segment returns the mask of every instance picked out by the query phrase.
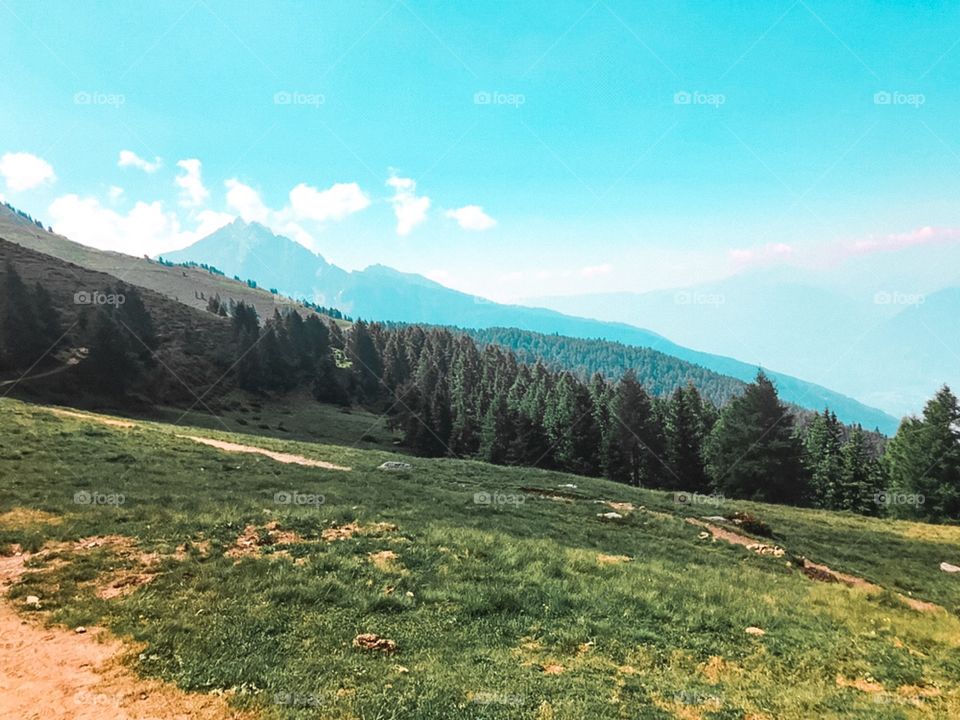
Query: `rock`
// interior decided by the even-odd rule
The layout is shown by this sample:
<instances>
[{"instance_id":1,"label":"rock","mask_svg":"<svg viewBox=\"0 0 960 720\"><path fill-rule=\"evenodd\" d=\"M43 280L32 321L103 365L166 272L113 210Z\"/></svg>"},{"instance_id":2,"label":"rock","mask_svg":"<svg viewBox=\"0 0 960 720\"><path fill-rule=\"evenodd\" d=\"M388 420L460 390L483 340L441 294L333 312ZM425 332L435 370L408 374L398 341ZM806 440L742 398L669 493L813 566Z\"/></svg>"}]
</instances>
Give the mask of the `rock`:
<instances>
[{"instance_id":1,"label":"rock","mask_svg":"<svg viewBox=\"0 0 960 720\"><path fill-rule=\"evenodd\" d=\"M619 520L623 518L622 514L615 512L609 512L605 513L598 513L597 517L603 520Z\"/></svg>"},{"instance_id":2,"label":"rock","mask_svg":"<svg viewBox=\"0 0 960 720\"><path fill-rule=\"evenodd\" d=\"M25 602L28 606L33 607L40 608L40 597L33 595L31 595L26 598Z\"/></svg>"},{"instance_id":3,"label":"rock","mask_svg":"<svg viewBox=\"0 0 960 720\"><path fill-rule=\"evenodd\" d=\"M397 472L400 471L408 471L412 469L412 465L406 462L392 461L387 461L378 466L380 470Z\"/></svg>"},{"instance_id":4,"label":"rock","mask_svg":"<svg viewBox=\"0 0 960 720\"><path fill-rule=\"evenodd\" d=\"M707 521L714 522L726 522L727 518L723 516L718 516L703 516L702 519Z\"/></svg>"},{"instance_id":5,"label":"rock","mask_svg":"<svg viewBox=\"0 0 960 720\"><path fill-rule=\"evenodd\" d=\"M765 631L757 627L751 626L746 628L745 629L745 633L749 635L756 636L761 636L765 635Z\"/></svg>"},{"instance_id":6,"label":"rock","mask_svg":"<svg viewBox=\"0 0 960 720\"><path fill-rule=\"evenodd\" d=\"M75 633L79 634L83 634L86 633L86 628L83 626L79 626L75 629Z\"/></svg>"},{"instance_id":7,"label":"rock","mask_svg":"<svg viewBox=\"0 0 960 720\"><path fill-rule=\"evenodd\" d=\"M703 531L698 534L699 539L704 540L702 539L706 539L710 537L710 533L706 531Z\"/></svg>"},{"instance_id":8,"label":"rock","mask_svg":"<svg viewBox=\"0 0 960 720\"><path fill-rule=\"evenodd\" d=\"M939 567L943 571L949 573L956 573L960 572L960 566L955 565L946 562L942 562Z\"/></svg>"},{"instance_id":9,"label":"rock","mask_svg":"<svg viewBox=\"0 0 960 720\"><path fill-rule=\"evenodd\" d=\"M575 484L572 484L568 483L566 484L562 484L558 486L559 488L576 489L579 487Z\"/></svg>"}]
</instances>

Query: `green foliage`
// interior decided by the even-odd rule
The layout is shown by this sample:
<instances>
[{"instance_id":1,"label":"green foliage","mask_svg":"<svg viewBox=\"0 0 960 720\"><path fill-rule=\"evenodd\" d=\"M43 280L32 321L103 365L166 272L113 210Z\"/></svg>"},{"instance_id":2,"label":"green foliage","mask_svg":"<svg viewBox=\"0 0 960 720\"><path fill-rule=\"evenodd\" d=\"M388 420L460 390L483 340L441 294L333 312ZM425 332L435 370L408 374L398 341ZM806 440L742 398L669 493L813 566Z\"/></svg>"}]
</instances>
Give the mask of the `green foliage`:
<instances>
[{"instance_id":1,"label":"green foliage","mask_svg":"<svg viewBox=\"0 0 960 720\"><path fill-rule=\"evenodd\" d=\"M749 386L743 396L733 401L723 410L707 444L708 465L715 489L727 496L749 498L764 502L801 503L807 496L807 482L801 458L801 446L793 431L793 419L789 410L779 400L772 382L760 371L755 383Z\"/></svg>"},{"instance_id":2,"label":"green foliage","mask_svg":"<svg viewBox=\"0 0 960 720\"><path fill-rule=\"evenodd\" d=\"M921 417L912 417L904 420L897 434L888 446L884 461L890 484L887 500L891 514L901 517L960 520L960 409L957 398L949 388L945 386L927 403Z\"/></svg>"}]
</instances>

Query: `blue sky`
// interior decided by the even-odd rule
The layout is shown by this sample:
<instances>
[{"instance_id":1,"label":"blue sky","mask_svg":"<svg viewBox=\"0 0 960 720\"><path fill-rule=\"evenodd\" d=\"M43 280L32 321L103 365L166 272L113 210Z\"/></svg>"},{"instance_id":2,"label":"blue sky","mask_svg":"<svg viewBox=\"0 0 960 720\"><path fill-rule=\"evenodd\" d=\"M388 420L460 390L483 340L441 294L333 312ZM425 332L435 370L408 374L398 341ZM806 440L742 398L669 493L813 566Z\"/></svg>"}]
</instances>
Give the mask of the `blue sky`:
<instances>
[{"instance_id":1,"label":"blue sky","mask_svg":"<svg viewBox=\"0 0 960 720\"><path fill-rule=\"evenodd\" d=\"M615 0L517 3L396 1L241 3L200 0L125 4L0 0L0 195L78 240L139 255L182 246L235 215L262 220L349 269L380 262L493 298L682 286L770 262L826 263L864 250L958 237L960 7L948 2L826 2L822 0L700 3Z\"/></svg>"}]
</instances>

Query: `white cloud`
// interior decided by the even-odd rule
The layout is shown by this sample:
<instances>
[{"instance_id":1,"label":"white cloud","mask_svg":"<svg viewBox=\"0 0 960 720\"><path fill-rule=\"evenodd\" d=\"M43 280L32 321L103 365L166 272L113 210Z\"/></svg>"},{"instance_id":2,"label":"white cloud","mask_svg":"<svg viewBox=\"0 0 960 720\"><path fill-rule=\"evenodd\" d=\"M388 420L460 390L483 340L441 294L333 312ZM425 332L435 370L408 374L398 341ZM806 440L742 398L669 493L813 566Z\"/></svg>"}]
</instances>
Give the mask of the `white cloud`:
<instances>
[{"instance_id":1,"label":"white cloud","mask_svg":"<svg viewBox=\"0 0 960 720\"><path fill-rule=\"evenodd\" d=\"M486 213L481 206L475 205L468 205L457 209L447 211L446 217L456 220L461 228L470 231L483 231L492 228L497 224L495 220Z\"/></svg>"},{"instance_id":2,"label":"white cloud","mask_svg":"<svg viewBox=\"0 0 960 720\"><path fill-rule=\"evenodd\" d=\"M395 193L391 200L397 221L396 231L398 235L406 236L418 225L425 221L431 202L430 198L426 196L416 196L416 184L414 180L409 178L401 178L394 175L389 178L386 184L394 189Z\"/></svg>"},{"instance_id":3,"label":"white cloud","mask_svg":"<svg viewBox=\"0 0 960 720\"><path fill-rule=\"evenodd\" d=\"M614 270L610 264L603 264L592 266L581 267L580 274L584 277L590 278L608 274Z\"/></svg>"},{"instance_id":4,"label":"white cloud","mask_svg":"<svg viewBox=\"0 0 960 720\"><path fill-rule=\"evenodd\" d=\"M97 198L68 194L55 199L48 209L52 224L57 232L73 240L99 249L115 251L135 256L152 255L185 247L233 219L230 215L205 210L197 215L199 225L193 230L184 229L176 212L166 210L161 202L137 202L129 212L124 214L103 206Z\"/></svg>"},{"instance_id":5,"label":"white cloud","mask_svg":"<svg viewBox=\"0 0 960 720\"><path fill-rule=\"evenodd\" d=\"M176 185L181 188L180 204L186 207L201 207L209 197L209 192L203 184L201 176L201 160L193 158L178 161L177 166L185 172L175 178Z\"/></svg>"},{"instance_id":6,"label":"white cloud","mask_svg":"<svg viewBox=\"0 0 960 720\"><path fill-rule=\"evenodd\" d=\"M231 223L235 220L235 216L231 214L227 213L210 210L204 210L195 215L199 226L192 232L196 239L200 239Z\"/></svg>"},{"instance_id":7,"label":"white cloud","mask_svg":"<svg viewBox=\"0 0 960 720\"><path fill-rule=\"evenodd\" d=\"M349 215L367 208L370 204L370 200L356 183L337 183L323 191L302 183L291 190L289 195L292 214L299 219L308 219L320 222L331 220L341 220Z\"/></svg>"},{"instance_id":8,"label":"white cloud","mask_svg":"<svg viewBox=\"0 0 960 720\"><path fill-rule=\"evenodd\" d=\"M302 226L301 221L325 222L338 221L369 206L370 200L356 183L338 183L323 191L302 183L293 188L289 194L290 204L278 210L270 208L256 189L234 178L226 181L228 207L235 212L246 222L257 222L270 227L273 231L291 238L310 249L315 251L315 240L312 234Z\"/></svg>"},{"instance_id":9,"label":"white cloud","mask_svg":"<svg viewBox=\"0 0 960 720\"><path fill-rule=\"evenodd\" d=\"M119 154L118 167L135 167L149 174L157 171L161 167L162 162L160 157L156 157L154 162L150 162L140 157L132 151L128 150L121 150Z\"/></svg>"},{"instance_id":10,"label":"white cloud","mask_svg":"<svg viewBox=\"0 0 960 720\"><path fill-rule=\"evenodd\" d=\"M237 212L244 221L251 222L268 223L271 212L263 202L259 192L250 186L243 183L233 177L224 182L228 192L226 198L228 207Z\"/></svg>"},{"instance_id":11,"label":"white cloud","mask_svg":"<svg viewBox=\"0 0 960 720\"><path fill-rule=\"evenodd\" d=\"M48 162L30 153L20 152L16 153L7 153L0 157L0 175L4 178L7 189L15 192L35 188L46 182L53 182L56 178L53 168Z\"/></svg>"},{"instance_id":12,"label":"white cloud","mask_svg":"<svg viewBox=\"0 0 960 720\"><path fill-rule=\"evenodd\" d=\"M119 200L123 196L124 192L124 188L114 185L108 189L108 197L114 201Z\"/></svg>"}]
</instances>

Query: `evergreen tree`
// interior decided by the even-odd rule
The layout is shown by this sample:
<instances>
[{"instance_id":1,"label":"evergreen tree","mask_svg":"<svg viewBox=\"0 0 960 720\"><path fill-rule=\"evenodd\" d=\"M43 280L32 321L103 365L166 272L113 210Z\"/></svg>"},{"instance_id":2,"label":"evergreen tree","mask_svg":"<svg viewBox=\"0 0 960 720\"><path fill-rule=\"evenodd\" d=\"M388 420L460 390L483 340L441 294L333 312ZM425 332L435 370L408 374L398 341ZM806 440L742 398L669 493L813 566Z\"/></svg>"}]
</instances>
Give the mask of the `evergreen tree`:
<instances>
[{"instance_id":1,"label":"evergreen tree","mask_svg":"<svg viewBox=\"0 0 960 720\"><path fill-rule=\"evenodd\" d=\"M41 359L49 347L44 335L33 296L12 263L8 259L4 269L0 299L0 368L26 370Z\"/></svg>"},{"instance_id":2,"label":"evergreen tree","mask_svg":"<svg viewBox=\"0 0 960 720\"><path fill-rule=\"evenodd\" d=\"M133 344L135 341L129 332L117 322L115 309L108 306L98 306L88 329L89 334L86 343L89 348L89 355L81 365L81 371L90 387L96 391L111 396L118 397L129 393L142 378L142 367L138 350Z\"/></svg>"},{"instance_id":3,"label":"evergreen tree","mask_svg":"<svg viewBox=\"0 0 960 720\"><path fill-rule=\"evenodd\" d=\"M873 456L867 437L860 425L856 425L851 432L849 438L842 448L839 489L835 503L836 509L846 510L867 515L878 515L882 509L878 501L884 493L886 482L880 462Z\"/></svg>"},{"instance_id":4,"label":"evergreen tree","mask_svg":"<svg viewBox=\"0 0 960 720\"><path fill-rule=\"evenodd\" d=\"M450 396L452 407L451 449L455 454L469 456L477 453L480 442L480 426L481 418L477 418L481 358L474 343L465 335L457 339L455 354L450 377Z\"/></svg>"},{"instance_id":5,"label":"evergreen tree","mask_svg":"<svg viewBox=\"0 0 960 720\"><path fill-rule=\"evenodd\" d=\"M706 453L709 472L715 489L728 496L778 503L799 503L808 495L801 455L803 448L793 432L793 417L785 406L780 402L773 384L761 371L753 384L749 385L742 396L729 404L723 411L708 440Z\"/></svg>"},{"instance_id":6,"label":"evergreen tree","mask_svg":"<svg viewBox=\"0 0 960 720\"><path fill-rule=\"evenodd\" d=\"M803 435L804 463L810 482L810 501L814 506L829 509L839 509L843 503L841 485L843 429L835 414L826 409L823 414L816 413Z\"/></svg>"},{"instance_id":7,"label":"evergreen tree","mask_svg":"<svg viewBox=\"0 0 960 720\"><path fill-rule=\"evenodd\" d=\"M666 422L667 456L672 472L672 478L676 483L678 488L698 492L706 492L709 488L709 481L706 471L704 456L704 443L706 435L703 403L698 391L691 385L675 391L669 402Z\"/></svg>"},{"instance_id":8,"label":"evergreen tree","mask_svg":"<svg viewBox=\"0 0 960 720\"><path fill-rule=\"evenodd\" d=\"M662 460L664 453L661 430L656 420L652 401L632 371L628 371L618 383L612 394L609 407L609 429L602 451L605 473L610 479L638 486L661 486L666 472Z\"/></svg>"},{"instance_id":9,"label":"evergreen tree","mask_svg":"<svg viewBox=\"0 0 960 720\"><path fill-rule=\"evenodd\" d=\"M921 418L912 417L904 420L894 438L888 445L884 460L890 483L889 493L890 511L893 516L942 521L960 521L960 408L956 397L948 386L943 386L925 407Z\"/></svg>"},{"instance_id":10,"label":"evergreen tree","mask_svg":"<svg viewBox=\"0 0 960 720\"><path fill-rule=\"evenodd\" d=\"M359 319L351 329L347 343L347 356L353 364L353 370L365 400L371 401L378 397L383 370L382 361L370 331L369 323Z\"/></svg>"}]
</instances>

